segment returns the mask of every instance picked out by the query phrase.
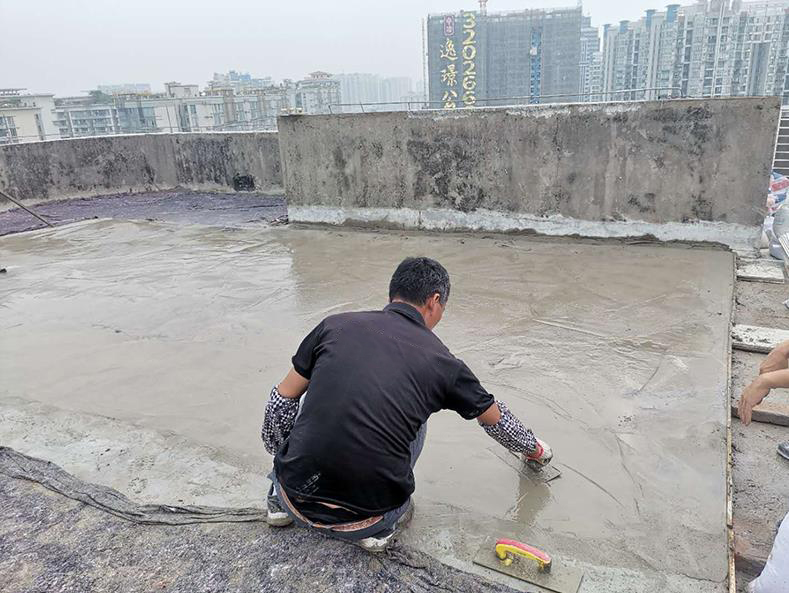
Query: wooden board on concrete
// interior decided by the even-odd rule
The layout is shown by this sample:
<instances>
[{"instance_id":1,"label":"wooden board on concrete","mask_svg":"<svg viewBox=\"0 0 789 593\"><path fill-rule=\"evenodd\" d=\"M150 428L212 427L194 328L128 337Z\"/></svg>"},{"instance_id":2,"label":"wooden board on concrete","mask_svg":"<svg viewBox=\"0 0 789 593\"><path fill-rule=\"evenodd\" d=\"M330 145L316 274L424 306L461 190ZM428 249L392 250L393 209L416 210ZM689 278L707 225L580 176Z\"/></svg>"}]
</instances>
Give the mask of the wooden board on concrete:
<instances>
[{"instance_id":1,"label":"wooden board on concrete","mask_svg":"<svg viewBox=\"0 0 789 593\"><path fill-rule=\"evenodd\" d=\"M474 563L507 575L536 585L546 590L558 593L576 593L579 589L584 576L584 570L563 563L555 558L552 559L551 572L544 573L539 571L535 562L519 557L514 559L511 565L507 566L497 557L495 550L496 538L489 537L480 548L474 558Z\"/></svg>"},{"instance_id":2,"label":"wooden board on concrete","mask_svg":"<svg viewBox=\"0 0 789 593\"><path fill-rule=\"evenodd\" d=\"M750 526L742 522L735 519L734 524L735 537L734 544L734 558L737 569L755 577L759 575L764 568L767 560L767 556L763 546L756 546L750 539Z\"/></svg>"},{"instance_id":3,"label":"wooden board on concrete","mask_svg":"<svg viewBox=\"0 0 789 593\"><path fill-rule=\"evenodd\" d=\"M781 284L784 283L783 263L781 261L771 258L748 259L738 258L737 263L737 276L738 280Z\"/></svg>"},{"instance_id":4,"label":"wooden board on concrete","mask_svg":"<svg viewBox=\"0 0 789 593\"><path fill-rule=\"evenodd\" d=\"M762 403L752 409L752 421L773 424L783 426L789 426L789 406L785 403L781 403L764 400ZM732 412L732 416L739 418L736 402L731 405Z\"/></svg>"},{"instance_id":5,"label":"wooden board on concrete","mask_svg":"<svg viewBox=\"0 0 789 593\"><path fill-rule=\"evenodd\" d=\"M738 324L733 326L731 334L732 336L732 347L736 349L754 352L764 353L768 353L778 344L789 339L789 330L784 330L754 326Z\"/></svg>"}]
</instances>

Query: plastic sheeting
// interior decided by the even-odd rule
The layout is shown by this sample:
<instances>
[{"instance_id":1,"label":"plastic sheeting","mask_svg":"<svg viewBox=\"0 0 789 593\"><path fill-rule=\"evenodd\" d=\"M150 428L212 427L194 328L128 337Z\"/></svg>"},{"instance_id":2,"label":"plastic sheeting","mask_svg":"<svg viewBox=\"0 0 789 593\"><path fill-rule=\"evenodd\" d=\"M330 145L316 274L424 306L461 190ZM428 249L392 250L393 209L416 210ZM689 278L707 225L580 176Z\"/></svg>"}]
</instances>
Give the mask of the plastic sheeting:
<instances>
[{"instance_id":1,"label":"plastic sheeting","mask_svg":"<svg viewBox=\"0 0 789 593\"><path fill-rule=\"evenodd\" d=\"M264 509L250 508L229 508L197 506L141 505L133 502L117 491L100 485L86 483L71 475L53 463L25 455L7 447L0 447L0 475L36 482L48 489L121 518L140 524L179 525L206 523L265 521L266 513Z\"/></svg>"}]
</instances>

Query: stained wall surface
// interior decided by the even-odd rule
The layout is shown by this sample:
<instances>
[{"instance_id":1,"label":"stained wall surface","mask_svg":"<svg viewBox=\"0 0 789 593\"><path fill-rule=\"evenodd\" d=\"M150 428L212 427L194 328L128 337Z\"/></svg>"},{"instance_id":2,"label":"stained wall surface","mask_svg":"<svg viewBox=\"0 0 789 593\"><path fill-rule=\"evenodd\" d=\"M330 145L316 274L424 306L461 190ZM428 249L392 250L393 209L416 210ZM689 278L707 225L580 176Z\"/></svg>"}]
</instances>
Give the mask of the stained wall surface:
<instances>
[{"instance_id":1,"label":"stained wall surface","mask_svg":"<svg viewBox=\"0 0 789 593\"><path fill-rule=\"evenodd\" d=\"M149 191L183 186L191 189L226 190L246 181L243 177L252 177L254 188L245 186L241 189L277 192L281 190L281 169L277 134L270 132L236 132L226 133L155 134L84 138L0 146L0 188L23 202L31 202L123 192ZM0 210L12 205L0 196Z\"/></svg>"},{"instance_id":2,"label":"stained wall surface","mask_svg":"<svg viewBox=\"0 0 789 593\"><path fill-rule=\"evenodd\" d=\"M444 318L436 330L441 339L476 372L483 384L552 446L562 477L548 485L536 483L476 424L445 410L429 419L427 445L416 467L416 515L403 540L470 571L475 550L486 536L513 537L546 547L557 557L589 566L587 591L716 591L726 578L726 423L727 351L733 271L732 253L716 250L532 240L524 238L286 228L230 230L192 225L98 220L0 238L0 250L7 273L0 276L0 401L17 398L96 418L92 425L128 423L130 443L112 463L72 462L58 456L84 450L92 428L57 426L59 414L47 414L50 438L73 434L73 442L51 454L67 469L97 480L130 479L129 457L138 458L140 491L152 463L159 477L147 487L162 504L185 499L187 489L166 489L164 475L177 476L200 493L221 477L175 449L158 450L161 439L135 437L145 430L177 435L222 454L225 496L235 504L237 483L227 478L229 465L264 476L271 465L258 436L268 392L288 371L291 357L302 337L326 316L336 312L384 307L391 271L405 255L428 254L440 260L452 274L452 295ZM33 425L6 443L34 456L46 454ZM604 568L636 580L649 577L654 586L605 586ZM13 414L0 427L0 443L14 431ZM686 583L687 588L671 587L672 577Z\"/></svg>"},{"instance_id":3,"label":"stained wall surface","mask_svg":"<svg viewBox=\"0 0 789 593\"><path fill-rule=\"evenodd\" d=\"M416 211L412 218L397 218L401 225L431 227L423 214L433 208L448 211L450 217L483 211L540 217L559 216L586 221L643 221L649 223L721 222L757 226L768 180L779 113L779 102L776 97L622 103L554 105L445 112L438 111L279 117L279 130L288 205L296 206L292 219L315 221L315 208ZM392 215L381 212L370 217L385 218Z\"/></svg>"}]
</instances>

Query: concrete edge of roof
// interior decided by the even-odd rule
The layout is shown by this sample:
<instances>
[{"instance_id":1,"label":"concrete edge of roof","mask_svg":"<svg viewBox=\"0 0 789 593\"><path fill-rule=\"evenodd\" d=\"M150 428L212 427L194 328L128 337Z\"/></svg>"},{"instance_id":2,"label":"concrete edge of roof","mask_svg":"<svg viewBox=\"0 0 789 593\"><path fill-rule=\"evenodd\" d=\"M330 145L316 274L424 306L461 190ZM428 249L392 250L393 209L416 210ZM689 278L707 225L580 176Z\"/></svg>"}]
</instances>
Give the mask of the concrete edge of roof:
<instances>
[{"instance_id":1,"label":"concrete edge of roof","mask_svg":"<svg viewBox=\"0 0 789 593\"><path fill-rule=\"evenodd\" d=\"M725 398L726 404L726 521L728 564L728 587L729 593L737 593L735 561L735 539L733 517L734 484L733 477L733 443L731 403L732 379L732 336L730 331L728 338L726 369ZM729 322L733 322L736 303L737 257L733 257L732 262L732 287L730 313Z\"/></svg>"},{"instance_id":2,"label":"concrete edge of roof","mask_svg":"<svg viewBox=\"0 0 789 593\"><path fill-rule=\"evenodd\" d=\"M609 221L591 221L556 215L541 217L527 214L479 209L472 212L464 212L448 209L372 208L350 208L323 206L288 205L289 222L298 223L340 225L436 231L478 231L511 233L516 232L558 237L564 236L611 239L636 239L645 238L662 242L696 242L722 245L731 249L749 250L753 248L759 235L759 228L738 224L708 221L655 223L635 220Z\"/></svg>"}]
</instances>

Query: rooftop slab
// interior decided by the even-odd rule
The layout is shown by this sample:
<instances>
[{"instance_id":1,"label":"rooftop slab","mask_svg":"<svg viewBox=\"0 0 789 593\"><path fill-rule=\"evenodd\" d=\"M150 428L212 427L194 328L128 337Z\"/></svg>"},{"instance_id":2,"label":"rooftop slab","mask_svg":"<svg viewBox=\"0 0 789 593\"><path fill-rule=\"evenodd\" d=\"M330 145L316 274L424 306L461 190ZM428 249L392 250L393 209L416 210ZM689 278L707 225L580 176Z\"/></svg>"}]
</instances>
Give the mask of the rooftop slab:
<instances>
[{"instance_id":1,"label":"rooftop slab","mask_svg":"<svg viewBox=\"0 0 789 593\"><path fill-rule=\"evenodd\" d=\"M157 220L190 224L210 224L214 226L230 226L235 227L273 221L287 216L287 207L283 196L257 194L248 192L236 193L194 192L182 189L178 191L164 191L105 195L74 199L62 199L35 205L35 212L54 226L95 218L111 218ZM42 228L46 225L20 208L0 211L0 235Z\"/></svg>"},{"instance_id":2,"label":"rooftop slab","mask_svg":"<svg viewBox=\"0 0 789 593\"><path fill-rule=\"evenodd\" d=\"M427 446L417 466L417 515L402 541L468 571L476 548L487 535L518 536L588 568L583 591L723 591L726 574L726 364L734 263L731 253L717 250L473 236L288 228L224 229L193 225L97 220L0 238L0 265L9 271L0 281L0 347L2 414L18 421L0 423L0 442L55 461L80 477L112 485L135 498L190 502L211 490L210 504L261 505L264 482L254 481L271 467L258 436L268 388L283 376L300 338L329 313L383 307L390 273L404 255L427 254L444 262L453 277L453 298L437 333L476 372L484 384L553 446L563 477L547 485L534 484L501 459L504 452L475 425L445 411L430 419ZM135 473L149 477L159 472L157 484L129 492ZM185 460L206 458L226 469L216 475ZM98 463L102 438L112 442L112 463ZM25 431L45 418L51 429Z\"/></svg>"}]
</instances>

